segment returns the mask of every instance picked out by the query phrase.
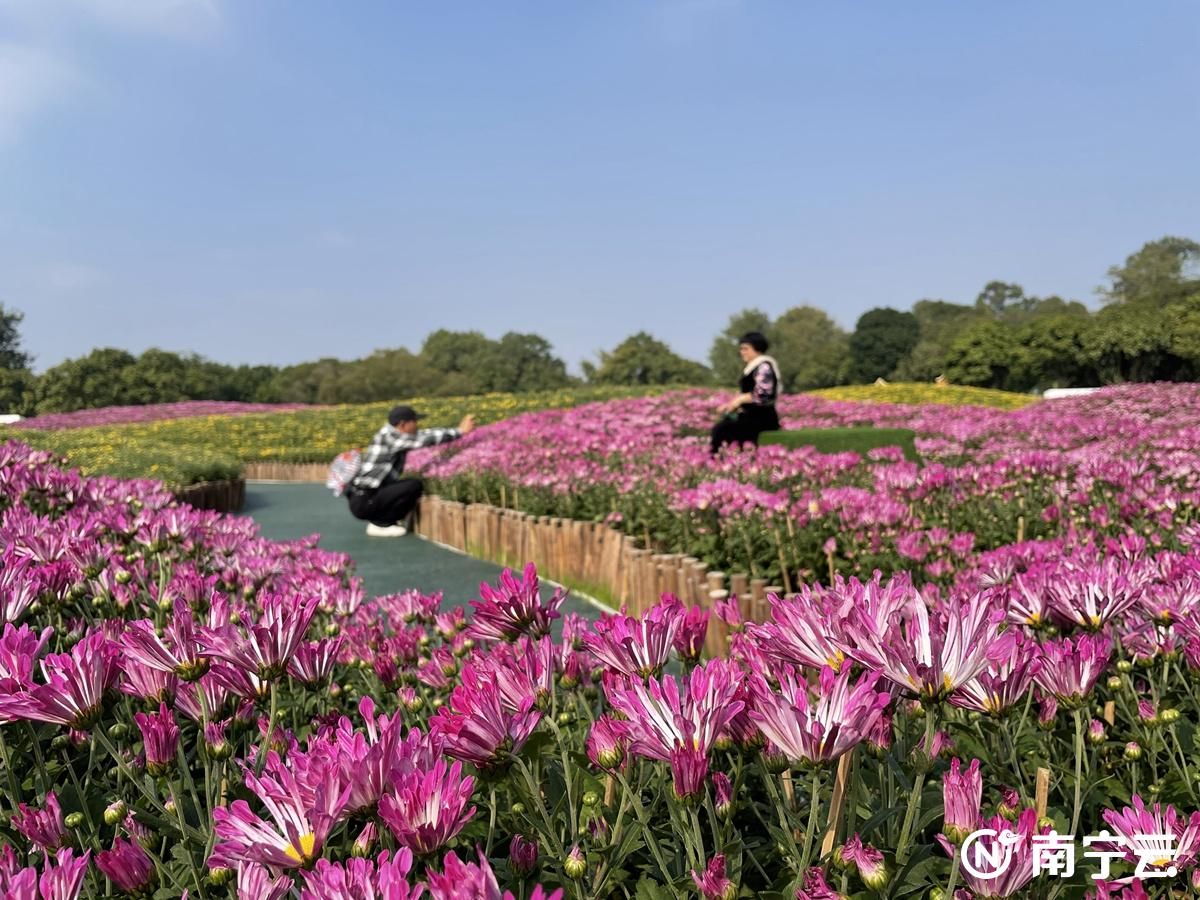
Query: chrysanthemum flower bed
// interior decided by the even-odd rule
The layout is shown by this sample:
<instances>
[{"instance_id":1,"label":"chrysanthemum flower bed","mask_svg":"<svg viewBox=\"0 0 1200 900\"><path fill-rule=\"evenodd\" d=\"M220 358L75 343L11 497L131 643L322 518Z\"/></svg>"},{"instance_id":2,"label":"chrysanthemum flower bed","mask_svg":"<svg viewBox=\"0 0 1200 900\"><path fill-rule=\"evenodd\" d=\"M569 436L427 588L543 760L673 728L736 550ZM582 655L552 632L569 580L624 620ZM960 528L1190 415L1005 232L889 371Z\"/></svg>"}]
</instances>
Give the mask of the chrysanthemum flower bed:
<instances>
[{"instance_id":1,"label":"chrysanthemum flower bed","mask_svg":"<svg viewBox=\"0 0 1200 900\"><path fill-rule=\"evenodd\" d=\"M514 506L532 514L607 521L659 552L698 556L711 568L760 576L790 592L799 584L836 574L869 578L874 570L911 572L915 580L946 586L980 554L1025 539L1054 539L1085 531L1112 538L1133 531L1162 547L1177 524L1194 519L1200 506L1200 385L1130 385L1075 399L1044 402L1018 410L832 402L808 396L785 396L779 406L785 429L862 426L912 429L922 462L906 461L899 447L824 455L810 448L761 447L752 455L731 451L710 459L706 427L712 419L711 394L691 392L589 405L575 410L528 413L482 428L466 439L412 458L435 492L451 499Z\"/></svg>"},{"instance_id":2,"label":"chrysanthemum flower bed","mask_svg":"<svg viewBox=\"0 0 1200 900\"><path fill-rule=\"evenodd\" d=\"M84 478L53 467L48 456L12 442L0 448L0 785L4 786L0 890L13 897L69 898L115 894L242 898L765 897L813 900L843 896L1138 897L1135 872L1151 890L1190 892L1200 852L1195 673L1200 667L1200 551L1197 528L1162 528L1160 548L1134 533L1028 542L976 557L947 588L915 588L908 577L842 580L774 601L770 622L743 624L733 601L715 610L733 632L727 659L699 660L711 614L666 597L639 620L617 614L590 625L539 599L534 569L482 588L471 610L412 592L366 600L344 557L319 550L315 540L269 543L248 520L176 507L156 483ZM1049 874L1037 844L1054 831L1079 843L1071 877ZM984 851L963 857L958 848L973 840ZM1083 837L1108 832L1085 849Z\"/></svg>"}]
</instances>

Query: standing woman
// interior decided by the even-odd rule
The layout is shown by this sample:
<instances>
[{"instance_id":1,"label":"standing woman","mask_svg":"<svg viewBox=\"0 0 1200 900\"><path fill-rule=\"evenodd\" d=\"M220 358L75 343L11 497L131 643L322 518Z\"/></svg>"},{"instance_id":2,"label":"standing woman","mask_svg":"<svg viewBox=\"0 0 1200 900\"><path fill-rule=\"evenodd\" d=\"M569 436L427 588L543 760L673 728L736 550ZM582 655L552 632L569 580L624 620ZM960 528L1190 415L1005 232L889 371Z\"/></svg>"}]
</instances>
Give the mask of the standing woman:
<instances>
[{"instance_id":1,"label":"standing woman","mask_svg":"<svg viewBox=\"0 0 1200 900\"><path fill-rule=\"evenodd\" d=\"M711 430L711 451L715 456L723 445L732 443L757 445L760 432L779 430L780 425L775 403L780 391L780 375L777 362L766 354L769 345L764 335L758 332L748 332L739 341L739 354L745 365L739 384L739 395L717 409L724 416Z\"/></svg>"}]
</instances>

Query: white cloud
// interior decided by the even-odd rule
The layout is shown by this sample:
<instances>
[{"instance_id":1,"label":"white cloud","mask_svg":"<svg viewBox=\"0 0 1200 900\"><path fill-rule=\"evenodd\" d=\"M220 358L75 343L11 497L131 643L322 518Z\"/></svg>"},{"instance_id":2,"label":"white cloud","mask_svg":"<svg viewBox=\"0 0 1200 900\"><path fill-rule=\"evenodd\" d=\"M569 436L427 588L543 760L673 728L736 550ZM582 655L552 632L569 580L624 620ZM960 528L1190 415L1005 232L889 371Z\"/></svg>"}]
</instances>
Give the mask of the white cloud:
<instances>
[{"instance_id":1,"label":"white cloud","mask_svg":"<svg viewBox=\"0 0 1200 900\"><path fill-rule=\"evenodd\" d=\"M6 34L7 42L0 42L0 146L16 139L38 113L93 80L85 76L88 66L77 50L88 33L127 34L134 37L174 40L199 40L217 34L222 24L220 0L0 0L0 34Z\"/></svg>"},{"instance_id":2,"label":"white cloud","mask_svg":"<svg viewBox=\"0 0 1200 900\"><path fill-rule=\"evenodd\" d=\"M78 78L73 67L54 53L35 47L0 44L0 144L14 140L33 117L43 109L65 96Z\"/></svg>"}]
</instances>

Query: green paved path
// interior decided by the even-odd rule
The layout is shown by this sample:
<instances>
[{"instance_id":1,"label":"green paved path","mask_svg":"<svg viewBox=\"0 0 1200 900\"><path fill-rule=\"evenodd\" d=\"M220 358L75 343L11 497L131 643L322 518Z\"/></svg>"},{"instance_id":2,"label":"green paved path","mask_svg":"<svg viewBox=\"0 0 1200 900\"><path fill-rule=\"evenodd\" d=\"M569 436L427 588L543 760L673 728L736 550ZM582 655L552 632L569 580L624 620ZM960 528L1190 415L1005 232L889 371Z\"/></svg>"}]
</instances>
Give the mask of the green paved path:
<instances>
[{"instance_id":1,"label":"green paved path","mask_svg":"<svg viewBox=\"0 0 1200 900\"><path fill-rule=\"evenodd\" d=\"M401 538L367 538L364 524L351 516L344 501L335 497L321 484L291 484L249 483L246 488L246 501L242 514L253 518L260 524L264 537L277 540L290 540L317 533L321 535L320 547L346 553L354 560L357 574L363 578L367 595L372 596L416 588L426 593L443 591L445 609L477 599L480 582L496 583L502 567L454 552L411 535ZM596 607L569 596L561 611L581 613L593 618L597 615ZM553 587L543 584L543 596L553 594Z\"/></svg>"}]
</instances>

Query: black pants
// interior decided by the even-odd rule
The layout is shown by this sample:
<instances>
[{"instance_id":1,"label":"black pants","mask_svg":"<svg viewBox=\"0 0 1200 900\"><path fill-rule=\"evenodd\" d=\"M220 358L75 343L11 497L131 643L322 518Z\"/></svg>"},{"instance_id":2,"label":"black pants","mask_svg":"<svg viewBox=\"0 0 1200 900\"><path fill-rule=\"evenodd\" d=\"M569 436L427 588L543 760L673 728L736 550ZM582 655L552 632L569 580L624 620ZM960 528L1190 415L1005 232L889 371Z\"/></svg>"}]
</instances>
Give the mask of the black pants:
<instances>
[{"instance_id":1,"label":"black pants","mask_svg":"<svg viewBox=\"0 0 1200 900\"><path fill-rule=\"evenodd\" d=\"M350 510L353 516L379 526L388 526L402 522L416 507L423 490L422 482L416 478L403 478L385 485L374 491L350 491L347 495Z\"/></svg>"},{"instance_id":2,"label":"black pants","mask_svg":"<svg viewBox=\"0 0 1200 900\"><path fill-rule=\"evenodd\" d=\"M724 418L713 427L711 434L711 452L716 455L722 446L733 443L758 445L758 436L765 431L779 430L779 420L773 406L760 409L744 409L734 416Z\"/></svg>"}]
</instances>

